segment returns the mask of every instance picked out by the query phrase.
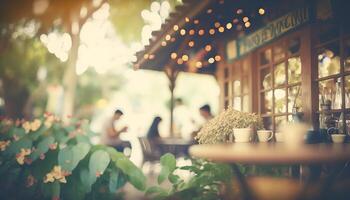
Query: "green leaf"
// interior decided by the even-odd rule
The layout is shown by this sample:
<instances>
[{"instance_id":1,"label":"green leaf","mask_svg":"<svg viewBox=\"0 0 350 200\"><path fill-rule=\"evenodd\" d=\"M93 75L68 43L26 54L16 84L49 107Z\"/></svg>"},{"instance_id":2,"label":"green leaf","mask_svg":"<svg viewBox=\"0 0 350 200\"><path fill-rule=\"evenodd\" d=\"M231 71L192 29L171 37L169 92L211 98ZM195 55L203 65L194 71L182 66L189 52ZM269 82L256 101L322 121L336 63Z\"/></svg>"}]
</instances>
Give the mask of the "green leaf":
<instances>
[{"instance_id":1,"label":"green leaf","mask_svg":"<svg viewBox=\"0 0 350 200\"><path fill-rule=\"evenodd\" d=\"M89 169L90 175L94 175L95 176L103 174L103 173L107 167L110 161L110 159L109 155L106 151L102 150L96 150L91 156L89 162Z\"/></svg>"},{"instance_id":2,"label":"green leaf","mask_svg":"<svg viewBox=\"0 0 350 200\"><path fill-rule=\"evenodd\" d=\"M173 172L176 168L176 161L175 156L169 153L168 153L164 155L160 158L160 163L162 167L161 171L158 177L158 184L160 184L165 180L168 178L169 174L173 173Z\"/></svg>"},{"instance_id":3,"label":"green leaf","mask_svg":"<svg viewBox=\"0 0 350 200\"><path fill-rule=\"evenodd\" d=\"M86 143L79 143L72 147L73 151L74 164L77 165L79 162L81 160L87 155L90 149L90 145Z\"/></svg>"},{"instance_id":4,"label":"green leaf","mask_svg":"<svg viewBox=\"0 0 350 200\"><path fill-rule=\"evenodd\" d=\"M135 166L129 159L125 157L126 158L120 158L115 161L116 166L120 169L121 169L124 174L126 174L129 181L134 187L140 190L144 190L146 187L146 178L145 176L140 169Z\"/></svg>"},{"instance_id":5,"label":"green leaf","mask_svg":"<svg viewBox=\"0 0 350 200\"><path fill-rule=\"evenodd\" d=\"M114 193L125 184L126 181L122 174L121 174L119 170L114 170L110 173L109 184L109 191L112 193Z\"/></svg>"},{"instance_id":6,"label":"green leaf","mask_svg":"<svg viewBox=\"0 0 350 200\"><path fill-rule=\"evenodd\" d=\"M181 182L181 180L179 176L178 175L170 174L168 177L169 181L173 184L177 184L177 183Z\"/></svg>"},{"instance_id":7,"label":"green leaf","mask_svg":"<svg viewBox=\"0 0 350 200\"><path fill-rule=\"evenodd\" d=\"M10 156L14 156L15 154L19 153L22 148L25 149L31 149L32 147L32 140L26 137L24 137L16 141L12 142L10 146L5 150L5 154Z\"/></svg>"},{"instance_id":8,"label":"green leaf","mask_svg":"<svg viewBox=\"0 0 350 200\"><path fill-rule=\"evenodd\" d=\"M148 188L145 193L148 196L154 194L157 196L164 196L164 197L168 195L168 194L167 190L161 187L157 186L151 186L153 187Z\"/></svg>"},{"instance_id":9,"label":"green leaf","mask_svg":"<svg viewBox=\"0 0 350 200\"><path fill-rule=\"evenodd\" d=\"M30 155L31 158L34 162L41 154L45 154L49 149L50 144L53 144L55 141L54 137L50 136L46 137L38 143L38 144L35 151Z\"/></svg>"},{"instance_id":10,"label":"green leaf","mask_svg":"<svg viewBox=\"0 0 350 200\"><path fill-rule=\"evenodd\" d=\"M74 153L71 147L65 147L59 151L58 158L58 163L62 168L63 170L71 172L74 168L74 161L73 163L74 157Z\"/></svg>"},{"instance_id":11,"label":"green leaf","mask_svg":"<svg viewBox=\"0 0 350 200\"><path fill-rule=\"evenodd\" d=\"M80 179L83 185L86 192L89 193L91 190L91 186L96 182L97 178L96 176L91 176L89 171L88 169L84 169L80 171Z\"/></svg>"}]
</instances>

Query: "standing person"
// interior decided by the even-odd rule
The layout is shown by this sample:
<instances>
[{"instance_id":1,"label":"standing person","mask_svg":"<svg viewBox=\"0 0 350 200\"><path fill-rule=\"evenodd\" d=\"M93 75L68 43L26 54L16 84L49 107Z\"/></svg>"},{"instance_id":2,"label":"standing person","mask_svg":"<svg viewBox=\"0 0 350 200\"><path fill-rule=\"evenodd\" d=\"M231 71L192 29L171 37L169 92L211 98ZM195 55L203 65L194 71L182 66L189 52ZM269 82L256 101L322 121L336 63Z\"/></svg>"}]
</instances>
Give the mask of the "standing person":
<instances>
[{"instance_id":1,"label":"standing person","mask_svg":"<svg viewBox=\"0 0 350 200\"><path fill-rule=\"evenodd\" d=\"M201 116L205 119L205 123L206 122L212 119L213 118L213 114L212 116L210 105L206 104L204 105L201 107L200 107L199 111Z\"/></svg>"},{"instance_id":2,"label":"standing person","mask_svg":"<svg viewBox=\"0 0 350 200\"><path fill-rule=\"evenodd\" d=\"M125 126L119 130L117 130L115 129L115 125L120 119L123 115L123 113L120 109L116 110L111 118L104 124L102 138L102 143L108 145L115 147L118 151L122 152L124 149L124 142L119 138L120 134L127 131L128 127Z\"/></svg>"},{"instance_id":3,"label":"standing person","mask_svg":"<svg viewBox=\"0 0 350 200\"><path fill-rule=\"evenodd\" d=\"M160 138L159 129L159 125L162 120L162 118L158 116L156 117L155 117L147 133L147 138L150 139Z\"/></svg>"}]
</instances>

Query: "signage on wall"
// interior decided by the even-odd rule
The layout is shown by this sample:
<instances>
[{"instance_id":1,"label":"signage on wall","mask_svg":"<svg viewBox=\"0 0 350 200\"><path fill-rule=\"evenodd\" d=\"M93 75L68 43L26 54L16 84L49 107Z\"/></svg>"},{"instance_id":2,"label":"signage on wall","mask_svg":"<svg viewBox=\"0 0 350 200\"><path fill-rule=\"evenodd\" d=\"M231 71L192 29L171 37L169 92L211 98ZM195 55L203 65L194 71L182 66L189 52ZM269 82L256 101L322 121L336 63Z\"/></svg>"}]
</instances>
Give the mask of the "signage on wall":
<instances>
[{"instance_id":1,"label":"signage on wall","mask_svg":"<svg viewBox=\"0 0 350 200\"><path fill-rule=\"evenodd\" d=\"M227 43L227 54L228 60L230 60L243 55L267 43L284 34L309 21L309 10L306 8L300 8L285 15L275 20L268 24L264 27L246 36L244 36L233 41Z\"/></svg>"}]
</instances>

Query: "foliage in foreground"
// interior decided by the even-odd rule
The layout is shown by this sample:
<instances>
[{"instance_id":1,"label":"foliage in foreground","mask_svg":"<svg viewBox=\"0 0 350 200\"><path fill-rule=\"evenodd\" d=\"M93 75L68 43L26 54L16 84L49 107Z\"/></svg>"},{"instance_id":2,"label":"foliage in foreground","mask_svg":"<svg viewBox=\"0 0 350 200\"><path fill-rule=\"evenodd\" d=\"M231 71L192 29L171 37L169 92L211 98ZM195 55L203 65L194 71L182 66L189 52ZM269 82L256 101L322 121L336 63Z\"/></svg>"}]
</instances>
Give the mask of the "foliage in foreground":
<instances>
[{"instance_id":1,"label":"foliage in foreground","mask_svg":"<svg viewBox=\"0 0 350 200\"><path fill-rule=\"evenodd\" d=\"M263 129L263 125L262 120L259 116L253 113L241 112L233 109L233 107L229 107L224 111L214 118L205 124L198 134L196 138L200 144L211 144L222 143L227 141L229 136L232 132L234 128L250 128Z\"/></svg>"},{"instance_id":2,"label":"foliage in foreground","mask_svg":"<svg viewBox=\"0 0 350 200\"><path fill-rule=\"evenodd\" d=\"M138 168L126 157L121 153L110 147L99 145L95 146L90 143L90 138L94 133L90 131L86 122L71 120L70 124L65 124L55 117L51 115L47 115L42 118L31 121L20 121L0 120L0 199L72 199L76 200L81 199L115 199L117 190L129 182L139 190L145 190L145 177L139 168Z\"/></svg>"},{"instance_id":3,"label":"foliage in foreground","mask_svg":"<svg viewBox=\"0 0 350 200\"><path fill-rule=\"evenodd\" d=\"M192 164L185 166L177 166L175 157L171 154L165 154L160 161L162 168L158 178L158 184L161 184L165 181L169 181L172 185L171 189L166 189L160 186L155 186L149 187L146 191L146 195L156 200L169 199L177 200L178 199L207 200L218 200L222 199L225 192L226 187L230 188L232 179L232 171L230 166L225 164L219 164L196 159L192 160ZM190 176L188 180L183 179L178 175L176 173L181 170L190 172Z\"/></svg>"}]
</instances>

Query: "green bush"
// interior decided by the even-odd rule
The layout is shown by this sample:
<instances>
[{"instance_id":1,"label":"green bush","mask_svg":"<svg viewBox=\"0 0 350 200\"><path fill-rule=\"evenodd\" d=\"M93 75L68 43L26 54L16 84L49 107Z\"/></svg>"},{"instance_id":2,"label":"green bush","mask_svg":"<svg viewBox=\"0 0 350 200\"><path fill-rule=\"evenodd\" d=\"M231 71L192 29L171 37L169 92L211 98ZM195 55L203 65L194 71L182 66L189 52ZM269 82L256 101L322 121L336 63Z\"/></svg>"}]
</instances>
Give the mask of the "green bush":
<instances>
[{"instance_id":1,"label":"green bush","mask_svg":"<svg viewBox=\"0 0 350 200\"><path fill-rule=\"evenodd\" d=\"M129 181L135 187L140 190L144 190L146 186L145 183L146 179L141 170L134 165L124 154L118 152L113 148L101 145L91 145L90 138L95 134L90 130L86 121L80 121L71 119L69 123L64 123L59 119L52 115L45 115L44 117L30 121L13 121L5 119L0 121L0 199L72 199L76 200L83 199L116 199L116 192Z\"/></svg>"}]
</instances>

